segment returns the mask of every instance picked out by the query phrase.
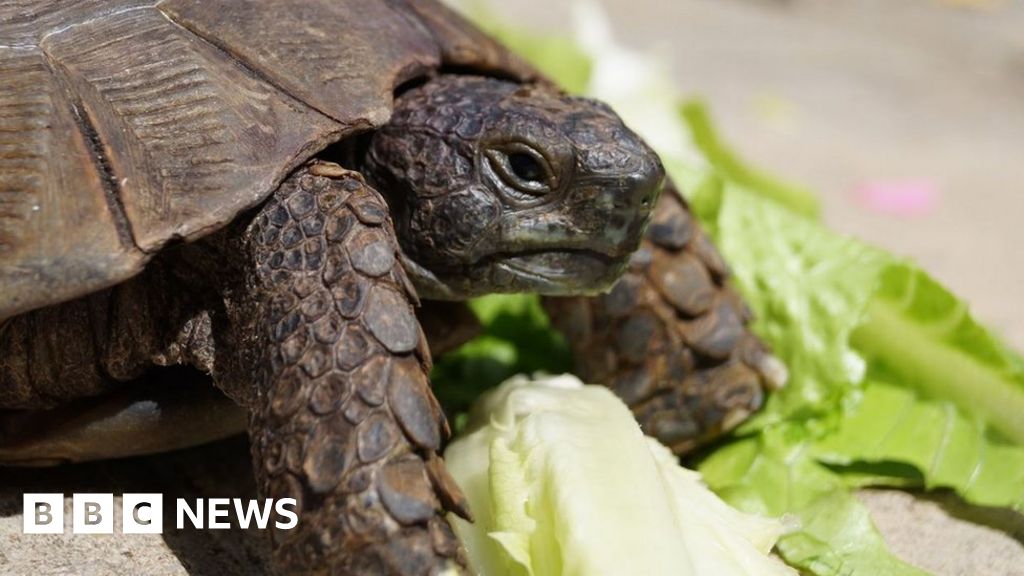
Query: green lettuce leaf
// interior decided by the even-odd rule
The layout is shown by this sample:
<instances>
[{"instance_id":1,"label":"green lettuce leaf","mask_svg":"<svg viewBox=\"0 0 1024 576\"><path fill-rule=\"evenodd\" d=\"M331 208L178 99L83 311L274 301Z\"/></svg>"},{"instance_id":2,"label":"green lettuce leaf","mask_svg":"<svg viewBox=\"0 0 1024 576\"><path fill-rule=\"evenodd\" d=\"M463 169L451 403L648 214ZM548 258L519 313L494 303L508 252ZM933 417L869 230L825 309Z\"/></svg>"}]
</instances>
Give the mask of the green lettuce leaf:
<instances>
[{"instance_id":1,"label":"green lettuce leaf","mask_svg":"<svg viewBox=\"0 0 1024 576\"><path fill-rule=\"evenodd\" d=\"M978 421L985 423L1018 445L1024 444L1024 366L1019 355L1009 349L969 314L967 305L918 268L906 262L898 262L886 268L880 279L880 285L869 305L867 318L852 336L852 345L867 361L870 375L875 375L888 381L912 387L922 398L948 400Z\"/></svg>"},{"instance_id":2,"label":"green lettuce leaf","mask_svg":"<svg viewBox=\"0 0 1024 576\"><path fill-rule=\"evenodd\" d=\"M739 439L715 451L701 462L699 470L710 487L732 505L748 512L771 516L787 515L795 517L799 530L780 539L775 549L790 565L819 576L859 575L884 576L918 576L926 573L903 562L891 554L871 521L867 510L848 489L841 477L820 464L811 456L805 430L794 426L774 426L757 435Z\"/></svg>"},{"instance_id":3,"label":"green lettuce leaf","mask_svg":"<svg viewBox=\"0 0 1024 576\"><path fill-rule=\"evenodd\" d=\"M482 334L456 350L438 359L431 376L435 394L454 421L456 432L462 428L467 408L483 392L517 374L538 372L559 373L570 371L572 364L571 352L563 336L551 328L549 319L543 310L538 295L493 295L475 299L468 303L482 325Z\"/></svg>"},{"instance_id":4,"label":"green lettuce leaf","mask_svg":"<svg viewBox=\"0 0 1024 576\"><path fill-rule=\"evenodd\" d=\"M739 430L744 435L780 423L801 423L820 446L819 457L841 473L848 465L852 483L951 488L968 501L989 506L1020 507L1024 494L1024 383L1021 359L969 315L967 306L913 264L833 232L778 203L773 196L742 185L718 172L698 184L692 203L733 268L736 283L759 318L755 328L790 368L790 384L770 398L763 412ZM891 398L894 389L902 395L899 412L879 398ZM910 464L920 473L916 478L892 464ZM859 466L866 463L877 465L866 476ZM865 376L877 385L864 388ZM887 475L877 464L890 464Z\"/></svg>"},{"instance_id":5,"label":"green lettuce leaf","mask_svg":"<svg viewBox=\"0 0 1024 576\"><path fill-rule=\"evenodd\" d=\"M707 226L733 270L735 281L758 318L755 328L789 368L790 379L786 387L769 397L768 403L755 420L744 427L741 432L794 418L801 421L834 416L863 375L863 363L851 347L850 335L861 323L868 303L876 289L879 275L890 259L884 253L847 238L827 231L819 224L786 209L772 201L720 175L717 181L700 185L692 201L698 216Z\"/></svg>"},{"instance_id":6,"label":"green lettuce leaf","mask_svg":"<svg viewBox=\"0 0 1024 576\"><path fill-rule=\"evenodd\" d=\"M863 485L917 486L954 489L967 500L980 505L1008 507L1024 510L1024 449L1002 437L978 420L965 415L952 402L921 399L912 388L871 380L866 384L861 402L842 420L837 431L817 442L812 451L816 459L836 466L848 484ZM912 465L916 475L898 467L899 463Z\"/></svg>"}]
</instances>

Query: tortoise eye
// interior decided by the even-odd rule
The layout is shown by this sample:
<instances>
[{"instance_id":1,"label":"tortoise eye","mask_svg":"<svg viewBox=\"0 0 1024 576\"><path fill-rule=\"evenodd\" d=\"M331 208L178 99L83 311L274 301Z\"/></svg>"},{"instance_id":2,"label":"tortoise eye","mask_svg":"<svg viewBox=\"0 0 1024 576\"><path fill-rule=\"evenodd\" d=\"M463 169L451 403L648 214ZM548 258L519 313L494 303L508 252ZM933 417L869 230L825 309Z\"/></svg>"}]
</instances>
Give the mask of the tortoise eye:
<instances>
[{"instance_id":1,"label":"tortoise eye","mask_svg":"<svg viewBox=\"0 0 1024 576\"><path fill-rule=\"evenodd\" d=\"M522 200L544 196L557 188L557 180L546 158L535 149L523 143L508 143L498 147L488 149L484 154L491 168L504 184L511 188L512 196Z\"/></svg>"},{"instance_id":2,"label":"tortoise eye","mask_svg":"<svg viewBox=\"0 0 1024 576\"><path fill-rule=\"evenodd\" d=\"M545 175L545 171L538 161L528 154L517 152L508 156L510 166L514 174L520 179L525 181L542 183Z\"/></svg>"}]
</instances>

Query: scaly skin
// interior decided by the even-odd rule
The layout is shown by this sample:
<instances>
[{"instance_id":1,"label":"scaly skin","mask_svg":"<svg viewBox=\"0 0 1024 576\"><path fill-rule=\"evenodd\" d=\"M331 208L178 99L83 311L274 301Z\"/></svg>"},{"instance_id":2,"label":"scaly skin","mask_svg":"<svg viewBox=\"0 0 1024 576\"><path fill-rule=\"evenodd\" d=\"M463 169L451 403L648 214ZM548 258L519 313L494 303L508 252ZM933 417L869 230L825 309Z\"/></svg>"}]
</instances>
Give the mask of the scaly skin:
<instances>
[{"instance_id":1,"label":"scaly skin","mask_svg":"<svg viewBox=\"0 0 1024 576\"><path fill-rule=\"evenodd\" d=\"M590 298L545 298L544 304L555 325L566 334L574 353L577 374L587 382L606 384L630 406L644 429L678 453L685 453L735 427L761 406L765 390L784 385L786 371L748 327L753 315L729 283L727 266L676 191L668 188L660 199L639 251L634 255L625 274L606 295Z\"/></svg>"},{"instance_id":2,"label":"scaly skin","mask_svg":"<svg viewBox=\"0 0 1024 576\"><path fill-rule=\"evenodd\" d=\"M658 156L603 103L567 96L544 86L526 86L478 77L441 76L402 95L388 124L372 136L362 170L389 202L410 275L425 299L456 300L493 293L526 292L567 295L599 292L611 286L638 245L665 176Z\"/></svg>"},{"instance_id":3,"label":"scaly skin","mask_svg":"<svg viewBox=\"0 0 1024 576\"><path fill-rule=\"evenodd\" d=\"M260 354L256 401L250 427L255 470L261 495L273 498L291 497L299 501L299 527L274 533L275 559L283 574L433 574L465 564L457 542L442 514L450 510L468 516L464 499L436 454L448 430L443 413L429 389L430 355L412 307L417 297L398 261L396 239L384 200L356 173L322 163L301 169L287 180L258 215L247 232L252 274L247 282L259 315L254 345Z\"/></svg>"}]
</instances>

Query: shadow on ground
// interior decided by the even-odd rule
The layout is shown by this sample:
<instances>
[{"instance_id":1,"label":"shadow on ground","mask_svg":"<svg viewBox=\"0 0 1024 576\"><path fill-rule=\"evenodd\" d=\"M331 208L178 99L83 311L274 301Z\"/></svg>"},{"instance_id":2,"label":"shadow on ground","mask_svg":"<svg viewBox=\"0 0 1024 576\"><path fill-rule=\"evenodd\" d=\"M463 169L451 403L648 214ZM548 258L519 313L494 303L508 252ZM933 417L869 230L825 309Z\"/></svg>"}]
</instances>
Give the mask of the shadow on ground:
<instances>
[{"instance_id":1,"label":"shadow on ground","mask_svg":"<svg viewBox=\"0 0 1024 576\"><path fill-rule=\"evenodd\" d=\"M246 439L239 436L197 448L153 456L43 468L0 468L0 519L7 527L0 535L0 572L7 574L27 573L32 548L47 549L53 568L45 567L43 573L114 574L129 569L134 573L200 576L263 576L268 543L262 531L255 529L199 530L186 523L187 529L175 530L175 500L218 497L255 498L255 487ZM70 513L71 494L89 492L112 493L162 493L164 497L164 516L163 551L159 540L145 536L116 534L108 536L72 535L20 535L22 495L26 492L57 492L65 494L66 515ZM82 548L93 549L98 546L109 548L104 568L74 568L75 562L83 560ZM123 546L128 539L138 539L142 546Z\"/></svg>"}]
</instances>

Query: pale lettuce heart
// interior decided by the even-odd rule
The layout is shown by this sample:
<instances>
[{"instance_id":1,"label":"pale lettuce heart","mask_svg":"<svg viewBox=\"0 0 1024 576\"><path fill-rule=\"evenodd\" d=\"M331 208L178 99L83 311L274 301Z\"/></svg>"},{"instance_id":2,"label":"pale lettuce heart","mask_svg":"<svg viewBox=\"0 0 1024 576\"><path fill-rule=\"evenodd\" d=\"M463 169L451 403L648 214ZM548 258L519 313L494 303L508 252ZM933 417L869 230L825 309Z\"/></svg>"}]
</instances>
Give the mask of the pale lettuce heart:
<instances>
[{"instance_id":1,"label":"pale lettuce heart","mask_svg":"<svg viewBox=\"0 0 1024 576\"><path fill-rule=\"evenodd\" d=\"M452 517L454 528L467 549L471 565L482 576L574 576L671 575L676 576L791 575L796 573L767 554L784 530L779 521L740 513L724 503L703 485L698 474L683 468L666 448L643 434L628 408L605 387L585 385L571 375L533 380L515 377L479 399L471 412L467 431L444 452L449 470L465 492L477 520L473 524Z\"/></svg>"}]
</instances>

